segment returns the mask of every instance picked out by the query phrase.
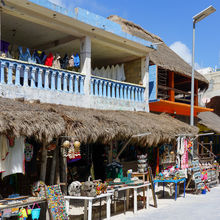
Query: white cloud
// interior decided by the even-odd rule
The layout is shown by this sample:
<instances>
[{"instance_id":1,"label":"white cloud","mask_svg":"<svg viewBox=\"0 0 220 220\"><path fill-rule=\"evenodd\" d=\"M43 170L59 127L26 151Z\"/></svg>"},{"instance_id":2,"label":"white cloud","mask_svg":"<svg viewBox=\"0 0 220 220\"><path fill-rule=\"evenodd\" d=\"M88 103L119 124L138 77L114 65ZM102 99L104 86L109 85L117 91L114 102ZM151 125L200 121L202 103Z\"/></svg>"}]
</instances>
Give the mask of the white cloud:
<instances>
[{"instance_id":1,"label":"white cloud","mask_svg":"<svg viewBox=\"0 0 220 220\"><path fill-rule=\"evenodd\" d=\"M62 0L50 0L48 1L59 6L64 6L64 1Z\"/></svg>"},{"instance_id":2,"label":"white cloud","mask_svg":"<svg viewBox=\"0 0 220 220\"><path fill-rule=\"evenodd\" d=\"M191 65L192 61L192 55L190 50L185 44L180 41L178 41L174 42L174 43L170 45L170 48L176 53L183 59L188 63ZM200 69L200 65L197 63L195 63L195 69Z\"/></svg>"}]
</instances>

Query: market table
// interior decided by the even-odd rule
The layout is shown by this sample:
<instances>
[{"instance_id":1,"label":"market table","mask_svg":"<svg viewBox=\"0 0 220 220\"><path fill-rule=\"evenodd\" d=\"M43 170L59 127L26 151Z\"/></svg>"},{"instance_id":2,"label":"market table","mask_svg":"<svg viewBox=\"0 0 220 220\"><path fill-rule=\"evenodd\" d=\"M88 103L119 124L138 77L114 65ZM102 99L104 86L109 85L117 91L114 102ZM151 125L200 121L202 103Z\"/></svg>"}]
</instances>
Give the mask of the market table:
<instances>
[{"instance_id":1,"label":"market table","mask_svg":"<svg viewBox=\"0 0 220 220\"><path fill-rule=\"evenodd\" d=\"M127 191L131 189L135 190L134 191L134 210L133 210L135 214L137 211L137 192L139 188L144 188L143 195L144 198L145 196L145 187L147 190L146 189L147 193L147 199L146 204L144 201L145 207L145 208L149 209L149 188L150 184L151 183L148 182L144 183L140 185L129 186L121 187L116 188L118 189L110 190L109 192L120 191ZM127 200L128 202L128 199ZM125 204L124 205L125 207Z\"/></svg>"},{"instance_id":2,"label":"market table","mask_svg":"<svg viewBox=\"0 0 220 220\"><path fill-rule=\"evenodd\" d=\"M20 202L8 204L3 206L0 206L0 212L2 212L7 209L18 208L26 207L32 205L36 203L38 204L45 203L47 202L45 198L38 198L25 202L21 200L18 201ZM3 217L2 219L4 219Z\"/></svg>"},{"instance_id":3,"label":"market table","mask_svg":"<svg viewBox=\"0 0 220 220\"><path fill-rule=\"evenodd\" d=\"M155 187L155 183L163 183L163 197L164 195L164 187L165 183L175 183L175 201L177 198L177 183L184 181L184 199L185 197L185 192L186 178L181 178L183 179L172 180L174 179L167 180L169 179L163 180L154 180L154 189Z\"/></svg>"},{"instance_id":4,"label":"market table","mask_svg":"<svg viewBox=\"0 0 220 220\"><path fill-rule=\"evenodd\" d=\"M70 200L84 200L86 205L86 210L84 212L84 219L86 219L87 213L87 200L88 202L88 220L92 220L92 206L93 200L104 198L106 198L106 204L107 202L106 208L106 212L107 218L108 220L110 219L111 211L111 206L110 208L111 200L111 196L114 194L110 193L105 193L100 195L99 195L95 197L77 196L65 196L64 198L66 202L66 206L67 214L69 214L69 206Z\"/></svg>"}]
</instances>

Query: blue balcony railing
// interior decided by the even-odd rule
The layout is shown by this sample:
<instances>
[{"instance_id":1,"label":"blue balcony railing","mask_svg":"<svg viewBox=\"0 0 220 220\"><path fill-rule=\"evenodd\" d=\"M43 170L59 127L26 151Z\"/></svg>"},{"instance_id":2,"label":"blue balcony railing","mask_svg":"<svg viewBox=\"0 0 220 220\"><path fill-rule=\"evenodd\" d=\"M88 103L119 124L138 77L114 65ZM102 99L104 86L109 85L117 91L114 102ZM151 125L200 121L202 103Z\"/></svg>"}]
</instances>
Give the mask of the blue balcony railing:
<instances>
[{"instance_id":1,"label":"blue balcony railing","mask_svg":"<svg viewBox=\"0 0 220 220\"><path fill-rule=\"evenodd\" d=\"M35 88L49 90L55 90L63 92L79 94L84 94L84 85L85 75L70 71L58 69L36 64L32 64L22 61L5 58L0 58L0 84L14 85L18 86Z\"/></svg>"},{"instance_id":2,"label":"blue balcony railing","mask_svg":"<svg viewBox=\"0 0 220 220\"><path fill-rule=\"evenodd\" d=\"M20 87L26 87L44 90L58 91L63 92L74 94L79 94L84 95L85 93L84 89L85 75L80 73L75 72L66 70L57 69L37 64L33 64L17 60L5 58L0 58L0 84L3 84ZM139 85L106 79L101 77L91 76L90 85L90 95L105 98L110 98L118 100L125 100L137 102L144 102L144 97L145 87Z\"/></svg>"},{"instance_id":3,"label":"blue balcony railing","mask_svg":"<svg viewBox=\"0 0 220 220\"><path fill-rule=\"evenodd\" d=\"M119 81L110 80L99 77L93 76L91 78L90 90L91 88L90 94L95 96L111 98L125 100L141 102L144 102L144 95L145 87L133 84L128 83L124 83Z\"/></svg>"}]
</instances>

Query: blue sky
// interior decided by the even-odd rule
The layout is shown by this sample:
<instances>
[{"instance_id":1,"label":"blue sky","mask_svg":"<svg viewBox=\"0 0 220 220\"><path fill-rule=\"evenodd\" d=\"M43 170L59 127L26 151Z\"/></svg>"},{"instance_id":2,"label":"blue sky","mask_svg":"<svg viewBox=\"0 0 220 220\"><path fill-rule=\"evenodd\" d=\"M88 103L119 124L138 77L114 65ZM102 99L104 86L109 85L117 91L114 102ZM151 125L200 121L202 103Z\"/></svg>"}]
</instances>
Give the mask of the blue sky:
<instances>
[{"instance_id":1,"label":"blue sky","mask_svg":"<svg viewBox=\"0 0 220 220\"><path fill-rule=\"evenodd\" d=\"M210 5L212 5L216 8L216 12L198 23L196 26L196 38L195 59L197 64L197 68L213 67L217 66L220 68L220 0L157 0L153 1L147 0L70 0L50 0L50 1L69 8L81 7L100 15L107 17L112 14L116 14L141 26L147 30L161 37L165 42L169 46L182 56L187 62L191 62L192 34L192 17Z\"/></svg>"}]
</instances>

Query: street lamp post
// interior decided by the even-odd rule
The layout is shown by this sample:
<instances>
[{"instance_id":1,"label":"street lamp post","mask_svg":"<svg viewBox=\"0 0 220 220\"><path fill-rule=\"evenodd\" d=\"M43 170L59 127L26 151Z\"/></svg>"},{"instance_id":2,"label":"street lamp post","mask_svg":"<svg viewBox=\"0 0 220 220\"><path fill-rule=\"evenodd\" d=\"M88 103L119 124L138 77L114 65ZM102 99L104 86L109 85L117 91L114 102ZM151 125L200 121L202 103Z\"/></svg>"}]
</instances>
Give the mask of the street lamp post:
<instances>
[{"instance_id":1,"label":"street lamp post","mask_svg":"<svg viewBox=\"0 0 220 220\"><path fill-rule=\"evenodd\" d=\"M193 126L194 124L194 72L195 68L194 68L195 48L195 24L211 14L217 10L212 6L209 6L209 7L199 13L193 17L193 31L192 54L192 70L191 87L191 103L190 120L190 125Z\"/></svg>"}]
</instances>

